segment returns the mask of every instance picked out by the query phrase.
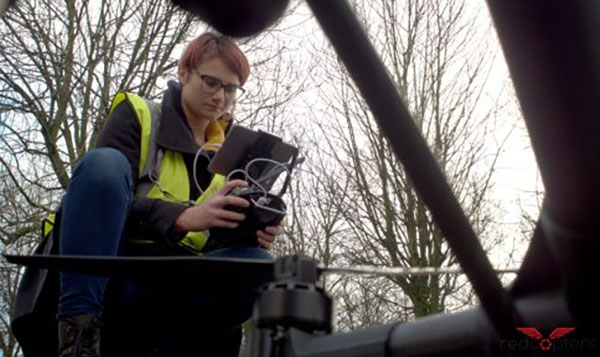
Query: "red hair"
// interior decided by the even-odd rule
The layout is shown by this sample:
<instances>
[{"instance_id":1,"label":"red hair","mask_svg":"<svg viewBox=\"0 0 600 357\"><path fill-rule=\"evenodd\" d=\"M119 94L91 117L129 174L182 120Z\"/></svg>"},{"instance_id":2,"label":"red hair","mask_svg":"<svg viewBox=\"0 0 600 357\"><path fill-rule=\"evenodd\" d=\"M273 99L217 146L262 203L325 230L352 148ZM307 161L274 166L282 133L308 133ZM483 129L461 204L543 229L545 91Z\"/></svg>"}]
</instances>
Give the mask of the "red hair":
<instances>
[{"instance_id":1,"label":"red hair","mask_svg":"<svg viewBox=\"0 0 600 357\"><path fill-rule=\"evenodd\" d=\"M245 83L249 75L250 70L248 61L245 55L233 40L228 37L207 32L199 36L190 42L185 49L179 61L179 71L186 70L190 70L194 68L203 61L217 57L222 60L229 69L236 73L240 81L240 86Z\"/></svg>"}]
</instances>

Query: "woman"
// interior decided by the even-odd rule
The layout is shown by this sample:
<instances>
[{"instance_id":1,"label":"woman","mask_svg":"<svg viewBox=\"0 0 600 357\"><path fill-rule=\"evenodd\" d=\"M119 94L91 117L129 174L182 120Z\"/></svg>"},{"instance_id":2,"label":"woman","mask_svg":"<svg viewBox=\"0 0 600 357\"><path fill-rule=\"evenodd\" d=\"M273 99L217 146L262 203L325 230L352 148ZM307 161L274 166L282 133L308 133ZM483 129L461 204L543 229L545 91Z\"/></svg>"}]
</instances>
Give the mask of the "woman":
<instances>
[{"instance_id":1,"label":"woman","mask_svg":"<svg viewBox=\"0 0 600 357\"><path fill-rule=\"evenodd\" d=\"M235 228L245 215L224 209L226 205L247 207L247 200L226 195L231 189L247 184L240 180L225 182L223 177L212 177L207 170L208 160L222 141L231 117L229 113L249 74L248 61L236 44L229 38L207 33L192 41L181 56L178 71L179 82L171 81L159 105L129 93L120 93L115 97L109 117L99 137L97 148L86 155L76 169L61 206L59 237L60 254L115 255L119 254L158 255L202 254L209 256L273 259L263 248L236 248L211 250L210 229L216 227ZM106 335L112 347L110 354L132 355L151 345L155 354L192 354L210 350L214 353L235 355L239 347L241 332L239 325L250 316L251 292L237 292L224 296L209 289L192 291L174 283L163 284L112 280L104 302L107 278L65 272L60 274L60 288L58 309L59 329L59 357L82 355L100 356L100 329L105 303L114 311L108 311ZM257 243L267 250L271 248L280 227L269 227L257 233ZM166 320L179 327L165 329Z\"/></svg>"}]
</instances>

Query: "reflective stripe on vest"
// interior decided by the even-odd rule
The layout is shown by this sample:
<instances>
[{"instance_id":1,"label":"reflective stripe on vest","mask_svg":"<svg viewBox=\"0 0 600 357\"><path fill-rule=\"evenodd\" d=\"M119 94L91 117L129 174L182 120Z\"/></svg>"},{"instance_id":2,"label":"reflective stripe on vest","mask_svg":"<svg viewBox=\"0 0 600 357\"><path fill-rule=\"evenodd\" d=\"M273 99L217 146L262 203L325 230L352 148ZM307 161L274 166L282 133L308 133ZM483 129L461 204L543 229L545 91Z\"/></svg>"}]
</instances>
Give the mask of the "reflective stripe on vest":
<instances>
[{"instance_id":1,"label":"reflective stripe on vest","mask_svg":"<svg viewBox=\"0 0 600 357\"><path fill-rule=\"evenodd\" d=\"M112 104L110 114L123 99L128 101L136 114L141 127L141 148L138 175L139 179L150 175L151 181L147 185L141 184L136 188L136 196L159 199L171 202L188 203L190 199L190 190L187 170L182 153L170 150L158 150L156 143L156 136L160 112L154 103L131 93L119 92L115 97ZM199 255L208 238L207 232L189 232L178 244ZM209 197L215 194L225 183L225 176L215 174L209 186L201 196L196 200L196 204L201 203ZM222 129L218 131L215 127L221 128L218 122L211 123L208 143L217 144L223 143L224 135Z\"/></svg>"},{"instance_id":2,"label":"reflective stripe on vest","mask_svg":"<svg viewBox=\"0 0 600 357\"><path fill-rule=\"evenodd\" d=\"M151 141L152 129L157 127L157 125L153 125L152 121L154 118L158 119L149 109L155 105L152 103L147 103L145 99L133 94L125 92L118 92L115 96L113 100L109 114L109 119L117 106L124 100L128 100L132 109L134 110L141 127L141 139L140 158L138 168L138 177L143 177L148 165L148 155L156 153L156 142L155 137L156 133L155 132ZM154 146L149 153L148 146L150 143Z\"/></svg>"}]
</instances>

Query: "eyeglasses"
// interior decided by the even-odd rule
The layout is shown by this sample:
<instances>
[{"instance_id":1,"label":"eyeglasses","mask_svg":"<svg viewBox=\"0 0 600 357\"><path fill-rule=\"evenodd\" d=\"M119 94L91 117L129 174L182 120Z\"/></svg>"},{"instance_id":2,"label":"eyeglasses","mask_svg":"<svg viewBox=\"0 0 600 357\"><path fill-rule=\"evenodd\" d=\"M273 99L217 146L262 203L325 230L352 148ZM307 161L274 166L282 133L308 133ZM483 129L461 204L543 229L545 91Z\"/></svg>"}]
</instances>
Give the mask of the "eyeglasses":
<instances>
[{"instance_id":1,"label":"eyeglasses","mask_svg":"<svg viewBox=\"0 0 600 357\"><path fill-rule=\"evenodd\" d=\"M214 77L208 75L204 75L200 73L195 70L191 71L197 75L201 78L202 88L205 91L211 94L216 94L222 87L224 90L224 96L225 101L230 101L235 99L241 96L245 91L242 87L234 84L224 84L218 79Z\"/></svg>"}]
</instances>

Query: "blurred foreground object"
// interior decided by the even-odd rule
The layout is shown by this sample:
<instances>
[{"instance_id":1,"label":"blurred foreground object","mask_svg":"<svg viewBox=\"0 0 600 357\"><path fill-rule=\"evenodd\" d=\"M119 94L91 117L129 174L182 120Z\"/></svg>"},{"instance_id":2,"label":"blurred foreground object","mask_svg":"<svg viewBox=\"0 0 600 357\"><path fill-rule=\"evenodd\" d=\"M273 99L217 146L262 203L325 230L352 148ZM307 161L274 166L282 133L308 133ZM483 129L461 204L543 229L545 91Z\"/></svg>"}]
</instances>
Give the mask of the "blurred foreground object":
<instances>
[{"instance_id":1,"label":"blurred foreground object","mask_svg":"<svg viewBox=\"0 0 600 357\"><path fill-rule=\"evenodd\" d=\"M194 0L171 0L174 4L195 15L211 25L223 34L233 37L242 37L251 36L257 34L276 22L281 16L288 4L290 0L222 0L218 1Z\"/></svg>"},{"instance_id":2,"label":"blurred foreground object","mask_svg":"<svg viewBox=\"0 0 600 357\"><path fill-rule=\"evenodd\" d=\"M2 15L7 8L15 1L11 0L0 0L0 15Z\"/></svg>"}]
</instances>

